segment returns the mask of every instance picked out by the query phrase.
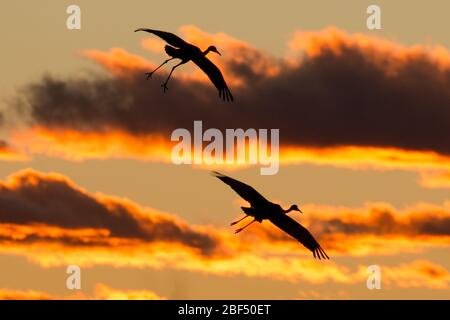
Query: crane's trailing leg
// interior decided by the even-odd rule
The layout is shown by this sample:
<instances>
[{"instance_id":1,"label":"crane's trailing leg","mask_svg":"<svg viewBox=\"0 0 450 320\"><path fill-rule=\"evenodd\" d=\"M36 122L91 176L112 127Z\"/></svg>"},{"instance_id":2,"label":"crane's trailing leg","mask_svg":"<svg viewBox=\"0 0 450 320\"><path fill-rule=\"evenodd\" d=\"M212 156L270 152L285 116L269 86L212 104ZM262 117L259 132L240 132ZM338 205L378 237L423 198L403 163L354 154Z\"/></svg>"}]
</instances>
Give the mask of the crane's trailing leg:
<instances>
[{"instance_id":1,"label":"crane's trailing leg","mask_svg":"<svg viewBox=\"0 0 450 320\"><path fill-rule=\"evenodd\" d=\"M164 62L155 69L152 71L144 74L148 75L147 76L147 80L152 77L152 74L162 67L164 65L170 61L174 59L175 58L171 58L164 61Z\"/></svg>"},{"instance_id":2,"label":"crane's trailing leg","mask_svg":"<svg viewBox=\"0 0 450 320\"><path fill-rule=\"evenodd\" d=\"M249 223L243 227L236 230L235 232L236 234L242 231L256 221L258 220L255 219L253 220Z\"/></svg>"},{"instance_id":3,"label":"crane's trailing leg","mask_svg":"<svg viewBox=\"0 0 450 320\"><path fill-rule=\"evenodd\" d=\"M188 61L181 61L180 63L172 67L172 68L167 79L166 80L162 85L164 91L165 93L167 89L168 90L167 84L174 70L179 66L186 63Z\"/></svg>"},{"instance_id":4,"label":"crane's trailing leg","mask_svg":"<svg viewBox=\"0 0 450 320\"><path fill-rule=\"evenodd\" d=\"M230 225L232 226L247 218L248 217L250 216L248 215L247 215L242 218L238 220L231 223Z\"/></svg>"}]
</instances>

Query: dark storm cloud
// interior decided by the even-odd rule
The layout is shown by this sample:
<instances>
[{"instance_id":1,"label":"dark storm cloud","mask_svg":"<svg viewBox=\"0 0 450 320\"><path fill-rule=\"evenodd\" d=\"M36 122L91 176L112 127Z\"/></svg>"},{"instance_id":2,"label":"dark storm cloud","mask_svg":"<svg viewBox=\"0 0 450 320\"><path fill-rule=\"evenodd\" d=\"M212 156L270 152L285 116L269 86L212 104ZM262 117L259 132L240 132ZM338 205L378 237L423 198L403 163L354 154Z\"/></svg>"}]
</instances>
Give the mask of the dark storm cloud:
<instances>
[{"instance_id":1,"label":"dark storm cloud","mask_svg":"<svg viewBox=\"0 0 450 320\"><path fill-rule=\"evenodd\" d=\"M426 54L410 56L403 60L389 56L389 52L379 53L377 59L359 47L341 43L339 53L324 46L318 55L304 57L298 67L287 66L284 62L278 61L281 72L275 76L265 76L248 66L257 63L264 64L265 55L252 51L247 52L242 48L229 54L240 53L253 59L231 59L227 61L225 77L236 76L244 79L247 85L240 88L231 88L236 100L232 105L220 101L212 85L171 79L168 93L163 94L160 85L163 81L162 77L156 75L147 82L141 72L130 73L127 77L94 77L90 79L57 79L49 76L24 90L24 97L34 124L51 128L67 128L82 131L105 131L113 129L122 130L134 135L161 133L169 136L175 128L192 128L194 120L203 120L204 128L279 128L281 143L305 146L332 146L347 145L389 147L396 147L413 150L431 150L450 155L450 70L437 64ZM389 69L392 64L396 67L393 73Z\"/></svg>"},{"instance_id":2,"label":"dark storm cloud","mask_svg":"<svg viewBox=\"0 0 450 320\"><path fill-rule=\"evenodd\" d=\"M42 224L70 229L88 228L109 230L112 237L138 239L150 242L155 241L161 241L178 242L200 250L205 254L211 253L215 248L217 244L214 238L204 233L195 230L184 223L173 218L156 212L151 214L139 212L140 209L133 207L116 199L109 199L104 201L77 188L63 178L45 175L29 170L14 174L14 183L0 183L0 223L6 223L20 225ZM57 239L69 244L82 243L77 239L73 239L66 237L61 237ZM29 241L33 240L33 235L23 240ZM39 235L40 239L46 238ZM100 242L106 239L99 239Z\"/></svg>"},{"instance_id":3,"label":"dark storm cloud","mask_svg":"<svg viewBox=\"0 0 450 320\"><path fill-rule=\"evenodd\" d=\"M450 216L448 213L440 212L431 209L423 211L419 213L413 213L402 216L401 214L385 209L374 208L370 217L362 221L361 219L347 220L339 218L335 218L324 221L320 224L324 234L343 233L348 235L353 234L373 234L382 236L385 235L396 235L423 236L427 235L436 236L450 236Z\"/></svg>"}]
</instances>

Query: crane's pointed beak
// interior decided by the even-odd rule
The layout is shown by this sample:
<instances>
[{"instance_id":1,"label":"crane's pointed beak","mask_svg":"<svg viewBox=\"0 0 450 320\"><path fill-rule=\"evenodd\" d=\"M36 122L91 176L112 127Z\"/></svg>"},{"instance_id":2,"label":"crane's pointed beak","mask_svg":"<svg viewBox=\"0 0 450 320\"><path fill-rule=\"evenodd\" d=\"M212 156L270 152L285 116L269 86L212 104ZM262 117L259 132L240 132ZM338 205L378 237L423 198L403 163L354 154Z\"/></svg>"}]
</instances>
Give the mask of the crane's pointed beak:
<instances>
[{"instance_id":1,"label":"crane's pointed beak","mask_svg":"<svg viewBox=\"0 0 450 320\"><path fill-rule=\"evenodd\" d=\"M302 210L298 208L298 211L302 214L303 214Z\"/></svg>"},{"instance_id":2,"label":"crane's pointed beak","mask_svg":"<svg viewBox=\"0 0 450 320\"><path fill-rule=\"evenodd\" d=\"M222 56L220 52L216 49L215 51L214 49L214 52L221 56Z\"/></svg>"}]
</instances>

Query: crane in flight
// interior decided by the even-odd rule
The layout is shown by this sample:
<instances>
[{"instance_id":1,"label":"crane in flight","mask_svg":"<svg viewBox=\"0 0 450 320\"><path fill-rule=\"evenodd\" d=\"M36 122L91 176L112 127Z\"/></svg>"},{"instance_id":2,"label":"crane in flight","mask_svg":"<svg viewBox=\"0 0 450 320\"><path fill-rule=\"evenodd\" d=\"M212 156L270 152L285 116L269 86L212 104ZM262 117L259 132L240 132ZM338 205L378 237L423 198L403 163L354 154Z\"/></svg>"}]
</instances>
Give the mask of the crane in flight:
<instances>
[{"instance_id":1,"label":"crane in flight","mask_svg":"<svg viewBox=\"0 0 450 320\"><path fill-rule=\"evenodd\" d=\"M241 207L246 216L230 224L233 226L251 215L254 219L252 221L243 227L236 230L235 233L239 233L247 227L256 221L261 223L263 220L267 219L279 228L297 240L313 253L314 258L322 259L329 259L329 257L314 238L309 231L293 219L286 214L292 211L296 211L303 213L294 203L289 209L285 210L278 204L270 202L252 187L244 183L217 172L212 172L213 175L232 188L237 194L250 203L250 207Z\"/></svg>"},{"instance_id":2,"label":"crane in flight","mask_svg":"<svg viewBox=\"0 0 450 320\"><path fill-rule=\"evenodd\" d=\"M156 35L168 43L165 47L165 51L171 58L166 60L154 70L146 74L148 80L157 70L170 61L174 59L179 59L182 61L174 66L172 68L167 79L162 85L164 92L168 89L167 84L174 70L179 66L191 61L193 62L204 72L219 91L219 97L227 101L233 101L233 97L226 83L222 74L216 65L205 56L210 52L214 52L221 55L215 46L209 46L205 51L201 51L198 47L189 43L172 33L158 30L143 28L135 29L135 32L142 31L148 32Z\"/></svg>"}]
</instances>

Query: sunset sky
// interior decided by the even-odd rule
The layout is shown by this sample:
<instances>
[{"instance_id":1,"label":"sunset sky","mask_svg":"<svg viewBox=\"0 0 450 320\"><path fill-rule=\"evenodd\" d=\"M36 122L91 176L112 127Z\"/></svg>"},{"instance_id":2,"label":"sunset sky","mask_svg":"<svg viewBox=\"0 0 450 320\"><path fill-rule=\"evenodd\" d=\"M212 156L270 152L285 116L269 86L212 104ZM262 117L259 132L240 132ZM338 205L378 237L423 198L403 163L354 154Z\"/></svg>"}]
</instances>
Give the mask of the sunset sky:
<instances>
[{"instance_id":1,"label":"sunset sky","mask_svg":"<svg viewBox=\"0 0 450 320\"><path fill-rule=\"evenodd\" d=\"M28 2L21 0L2 5L0 13L2 48L0 88L0 299L450 299L450 40L449 4L435 0L423 4L406 1L376 1L381 8L382 30L371 31L366 28L366 8L374 1L277 1L272 3L192 1L59 1ZM171 161L171 132L179 127L192 130L194 120L202 120L204 128L280 129L280 169L276 175L260 175L260 165L174 165ZM296 202L305 214L288 214L310 230L330 257L329 261L314 260L311 252L269 223L255 224L236 236L230 223L243 215L239 207L247 203L209 173L214 169L250 184L269 199L286 207ZM144 75L166 59L163 40L149 34L132 32L140 27L171 31L204 50L213 43L223 55L207 55L221 70L235 98L235 103L223 103L207 77L191 63L176 70L164 95L160 86L170 69L166 67L147 82ZM66 289L66 268L70 265L81 266L82 290ZM67 7L73 3L81 7L81 30L66 29ZM369 290L366 285L369 265L380 265L382 281L381 290Z\"/></svg>"}]
</instances>

